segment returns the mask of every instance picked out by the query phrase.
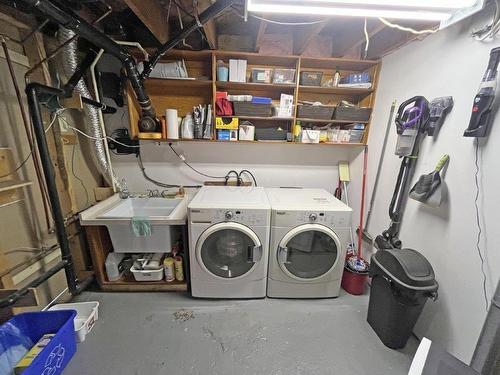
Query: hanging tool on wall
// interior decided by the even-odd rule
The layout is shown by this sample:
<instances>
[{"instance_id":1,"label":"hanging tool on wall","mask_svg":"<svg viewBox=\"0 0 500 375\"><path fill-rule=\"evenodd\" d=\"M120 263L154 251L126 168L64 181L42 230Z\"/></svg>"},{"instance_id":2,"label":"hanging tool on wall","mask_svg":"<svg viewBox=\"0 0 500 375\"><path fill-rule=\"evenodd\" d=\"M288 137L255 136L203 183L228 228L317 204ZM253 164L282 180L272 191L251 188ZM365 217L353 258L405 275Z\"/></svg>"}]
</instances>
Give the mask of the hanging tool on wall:
<instances>
[{"instance_id":1,"label":"hanging tool on wall","mask_svg":"<svg viewBox=\"0 0 500 375\"><path fill-rule=\"evenodd\" d=\"M421 176L410 191L409 197L413 199L426 204L432 207L439 207L443 198L443 183L440 173L450 160L449 155L445 154L441 158L432 172Z\"/></svg>"},{"instance_id":2,"label":"hanging tool on wall","mask_svg":"<svg viewBox=\"0 0 500 375\"><path fill-rule=\"evenodd\" d=\"M447 115L452 109L454 104L453 97L450 96L434 98L430 103L430 115L429 124L427 130L427 134L430 136L436 137Z\"/></svg>"},{"instance_id":3,"label":"hanging tool on wall","mask_svg":"<svg viewBox=\"0 0 500 375\"><path fill-rule=\"evenodd\" d=\"M350 207L349 197L348 190L347 186L350 181L350 176L349 165L347 161L340 161L338 165L339 179L339 183L334 195L337 199L342 200L342 196L344 196L344 201L346 205ZM350 243L348 247L348 251L350 250L355 252L356 247L353 232L351 227L350 230Z\"/></svg>"},{"instance_id":4,"label":"hanging tool on wall","mask_svg":"<svg viewBox=\"0 0 500 375\"><path fill-rule=\"evenodd\" d=\"M490 125L493 119L492 113L492 109L496 92L498 67L500 62L500 46L491 50L490 57L487 69L480 84L478 92L475 96L469 126L464 132L464 137L486 137L488 134Z\"/></svg>"}]
</instances>

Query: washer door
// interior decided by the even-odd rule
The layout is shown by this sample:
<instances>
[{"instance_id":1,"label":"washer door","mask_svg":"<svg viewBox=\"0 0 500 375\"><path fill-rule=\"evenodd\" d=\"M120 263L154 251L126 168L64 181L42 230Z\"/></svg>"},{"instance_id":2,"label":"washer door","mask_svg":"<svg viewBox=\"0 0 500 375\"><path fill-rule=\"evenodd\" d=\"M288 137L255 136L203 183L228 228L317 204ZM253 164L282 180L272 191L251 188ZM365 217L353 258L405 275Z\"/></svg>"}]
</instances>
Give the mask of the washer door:
<instances>
[{"instance_id":1,"label":"washer door","mask_svg":"<svg viewBox=\"0 0 500 375\"><path fill-rule=\"evenodd\" d=\"M305 224L293 229L285 235L281 241L277 250L278 263L284 272L289 276L295 279L306 280L312 280L322 277L335 267L338 261L339 254L341 253L341 247L339 239L335 232L327 227L317 224Z\"/></svg>"},{"instance_id":2,"label":"washer door","mask_svg":"<svg viewBox=\"0 0 500 375\"><path fill-rule=\"evenodd\" d=\"M213 225L204 231L199 238L197 243L196 254L199 263L208 272L216 276L227 279L233 279L242 277L253 269L256 263L260 261L262 257L262 245L256 234L250 228L238 223L226 222Z\"/></svg>"}]
</instances>

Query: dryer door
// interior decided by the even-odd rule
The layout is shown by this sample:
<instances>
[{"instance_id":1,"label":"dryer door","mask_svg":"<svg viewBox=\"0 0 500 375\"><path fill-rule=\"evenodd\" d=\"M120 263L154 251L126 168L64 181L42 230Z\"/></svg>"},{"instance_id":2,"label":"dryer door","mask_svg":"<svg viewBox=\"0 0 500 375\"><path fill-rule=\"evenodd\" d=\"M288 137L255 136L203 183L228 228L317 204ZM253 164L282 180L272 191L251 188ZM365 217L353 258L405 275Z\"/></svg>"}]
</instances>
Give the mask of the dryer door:
<instances>
[{"instance_id":1,"label":"dryer door","mask_svg":"<svg viewBox=\"0 0 500 375\"><path fill-rule=\"evenodd\" d=\"M319 278L325 275L334 268L339 260L339 254L341 254L341 245L338 237L334 231L322 225L316 224L304 224L293 229L286 234L281 241L277 250L278 263L284 272L289 276L296 279L304 280L311 280Z\"/></svg>"},{"instance_id":2,"label":"dryer door","mask_svg":"<svg viewBox=\"0 0 500 375\"><path fill-rule=\"evenodd\" d=\"M262 245L258 237L250 228L238 223L228 222L213 225L204 231L199 238L197 243L196 254L199 264L209 273L216 276L227 279L233 279L241 277L250 272L261 259L263 250Z\"/></svg>"}]
</instances>

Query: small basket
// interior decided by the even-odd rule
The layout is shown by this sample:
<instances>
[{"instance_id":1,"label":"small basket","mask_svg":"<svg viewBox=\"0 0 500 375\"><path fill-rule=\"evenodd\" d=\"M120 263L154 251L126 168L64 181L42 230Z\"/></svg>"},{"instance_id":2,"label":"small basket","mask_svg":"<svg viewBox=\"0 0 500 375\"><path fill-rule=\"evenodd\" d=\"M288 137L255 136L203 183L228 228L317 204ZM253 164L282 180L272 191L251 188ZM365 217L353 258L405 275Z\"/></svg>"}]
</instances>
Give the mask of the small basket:
<instances>
[{"instance_id":1,"label":"small basket","mask_svg":"<svg viewBox=\"0 0 500 375\"><path fill-rule=\"evenodd\" d=\"M300 85L305 86L314 86L319 87L321 84L323 73L321 72L314 72L310 71L312 72L301 72L300 75Z\"/></svg>"},{"instance_id":2,"label":"small basket","mask_svg":"<svg viewBox=\"0 0 500 375\"><path fill-rule=\"evenodd\" d=\"M75 331L76 339L78 343L84 342L87 334L91 331L95 324L98 319L98 312L99 302L95 301L89 301L91 302L71 303L57 304L49 308L49 311L70 310L75 310L77 314L74 320Z\"/></svg>"},{"instance_id":3,"label":"small basket","mask_svg":"<svg viewBox=\"0 0 500 375\"><path fill-rule=\"evenodd\" d=\"M287 131L280 128L256 128L255 130L255 134L256 140L261 141L283 141L287 139Z\"/></svg>"},{"instance_id":4,"label":"small basket","mask_svg":"<svg viewBox=\"0 0 500 375\"><path fill-rule=\"evenodd\" d=\"M272 104L257 104L249 102L233 102L234 110L234 116L244 116L267 117L272 117Z\"/></svg>"},{"instance_id":5,"label":"small basket","mask_svg":"<svg viewBox=\"0 0 500 375\"><path fill-rule=\"evenodd\" d=\"M302 118L326 120L332 119L335 110L335 106L315 106L299 104L298 109L297 117Z\"/></svg>"},{"instance_id":6,"label":"small basket","mask_svg":"<svg viewBox=\"0 0 500 375\"><path fill-rule=\"evenodd\" d=\"M338 106L335 111L334 119L339 120L356 122L357 121L361 122L365 122L369 121L371 115L372 109L370 108L349 107L345 106Z\"/></svg>"},{"instance_id":7,"label":"small basket","mask_svg":"<svg viewBox=\"0 0 500 375\"><path fill-rule=\"evenodd\" d=\"M163 279L164 273L164 269L163 267L155 270L139 270L132 266L130 270L133 274L136 281L146 281L144 282L153 281L160 281Z\"/></svg>"}]
</instances>

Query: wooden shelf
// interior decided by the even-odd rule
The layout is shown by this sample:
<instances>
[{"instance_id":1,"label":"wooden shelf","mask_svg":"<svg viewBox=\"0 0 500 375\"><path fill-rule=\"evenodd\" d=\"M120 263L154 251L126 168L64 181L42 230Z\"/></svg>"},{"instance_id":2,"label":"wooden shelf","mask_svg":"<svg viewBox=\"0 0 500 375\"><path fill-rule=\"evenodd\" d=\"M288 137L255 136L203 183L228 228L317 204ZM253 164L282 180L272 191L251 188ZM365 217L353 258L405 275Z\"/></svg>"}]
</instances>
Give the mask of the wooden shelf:
<instances>
[{"instance_id":1,"label":"wooden shelf","mask_svg":"<svg viewBox=\"0 0 500 375\"><path fill-rule=\"evenodd\" d=\"M170 143L181 142L211 143L232 144L268 144L295 145L310 145L337 146L364 146L364 143L332 143L328 142L320 143L305 143L295 142L281 141L277 140L277 141L270 140L268 141L264 140L258 141L259 140L251 141L240 140L236 141L213 140L197 139L160 139L154 140L148 139L149 141Z\"/></svg>"},{"instance_id":2,"label":"wooden shelf","mask_svg":"<svg viewBox=\"0 0 500 375\"><path fill-rule=\"evenodd\" d=\"M295 88L295 84L266 84L262 83L242 82L216 81L216 88L226 89L245 90L251 91L253 90L262 91L266 90L267 91L293 91Z\"/></svg>"},{"instance_id":3,"label":"wooden shelf","mask_svg":"<svg viewBox=\"0 0 500 375\"><path fill-rule=\"evenodd\" d=\"M3 192L15 189L21 188L27 186L32 185L32 181L9 180L5 180L7 181L0 181L0 192Z\"/></svg>"},{"instance_id":4,"label":"wooden shelf","mask_svg":"<svg viewBox=\"0 0 500 375\"><path fill-rule=\"evenodd\" d=\"M227 116L230 117L236 117L242 120L256 120L275 121L279 122L288 121L292 121L295 119L292 117L287 117L289 118L281 117L269 117L249 116Z\"/></svg>"},{"instance_id":5,"label":"wooden shelf","mask_svg":"<svg viewBox=\"0 0 500 375\"><path fill-rule=\"evenodd\" d=\"M323 94L346 95L346 96L351 95L368 95L372 93L373 89L360 88L334 87L309 86L308 86L299 86L299 92L310 93Z\"/></svg>"},{"instance_id":6,"label":"wooden shelf","mask_svg":"<svg viewBox=\"0 0 500 375\"><path fill-rule=\"evenodd\" d=\"M152 291L162 291L169 292L167 291L178 292L187 291L187 283L184 281L181 282L177 281L167 282L163 280L162 281L146 282L141 282L133 280L121 279L121 280L110 282L112 281L104 281L101 286L102 290L109 291L127 291L131 292Z\"/></svg>"},{"instance_id":7,"label":"wooden shelf","mask_svg":"<svg viewBox=\"0 0 500 375\"><path fill-rule=\"evenodd\" d=\"M367 121L360 121L340 120L336 120L332 119L328 120L315 119L307 118L298 118L295 120L303 122L326 123L330 123L343 124L350 124L359 123L366 124L369 122Z\"/></svg>"},{"instance_id":8,"label":"wooden shelf","mask_svg":"<svg viewBox=\"0 0 500 375\"><path fill-rule=\"evenodd\" d=\"M212 84L212 80L190 79L166 79L154 78L150 78L144 81L146 89L152 90L174 88L185 88L189 87L192 88L211 88Z\"/></svg>"}]
</instances>

